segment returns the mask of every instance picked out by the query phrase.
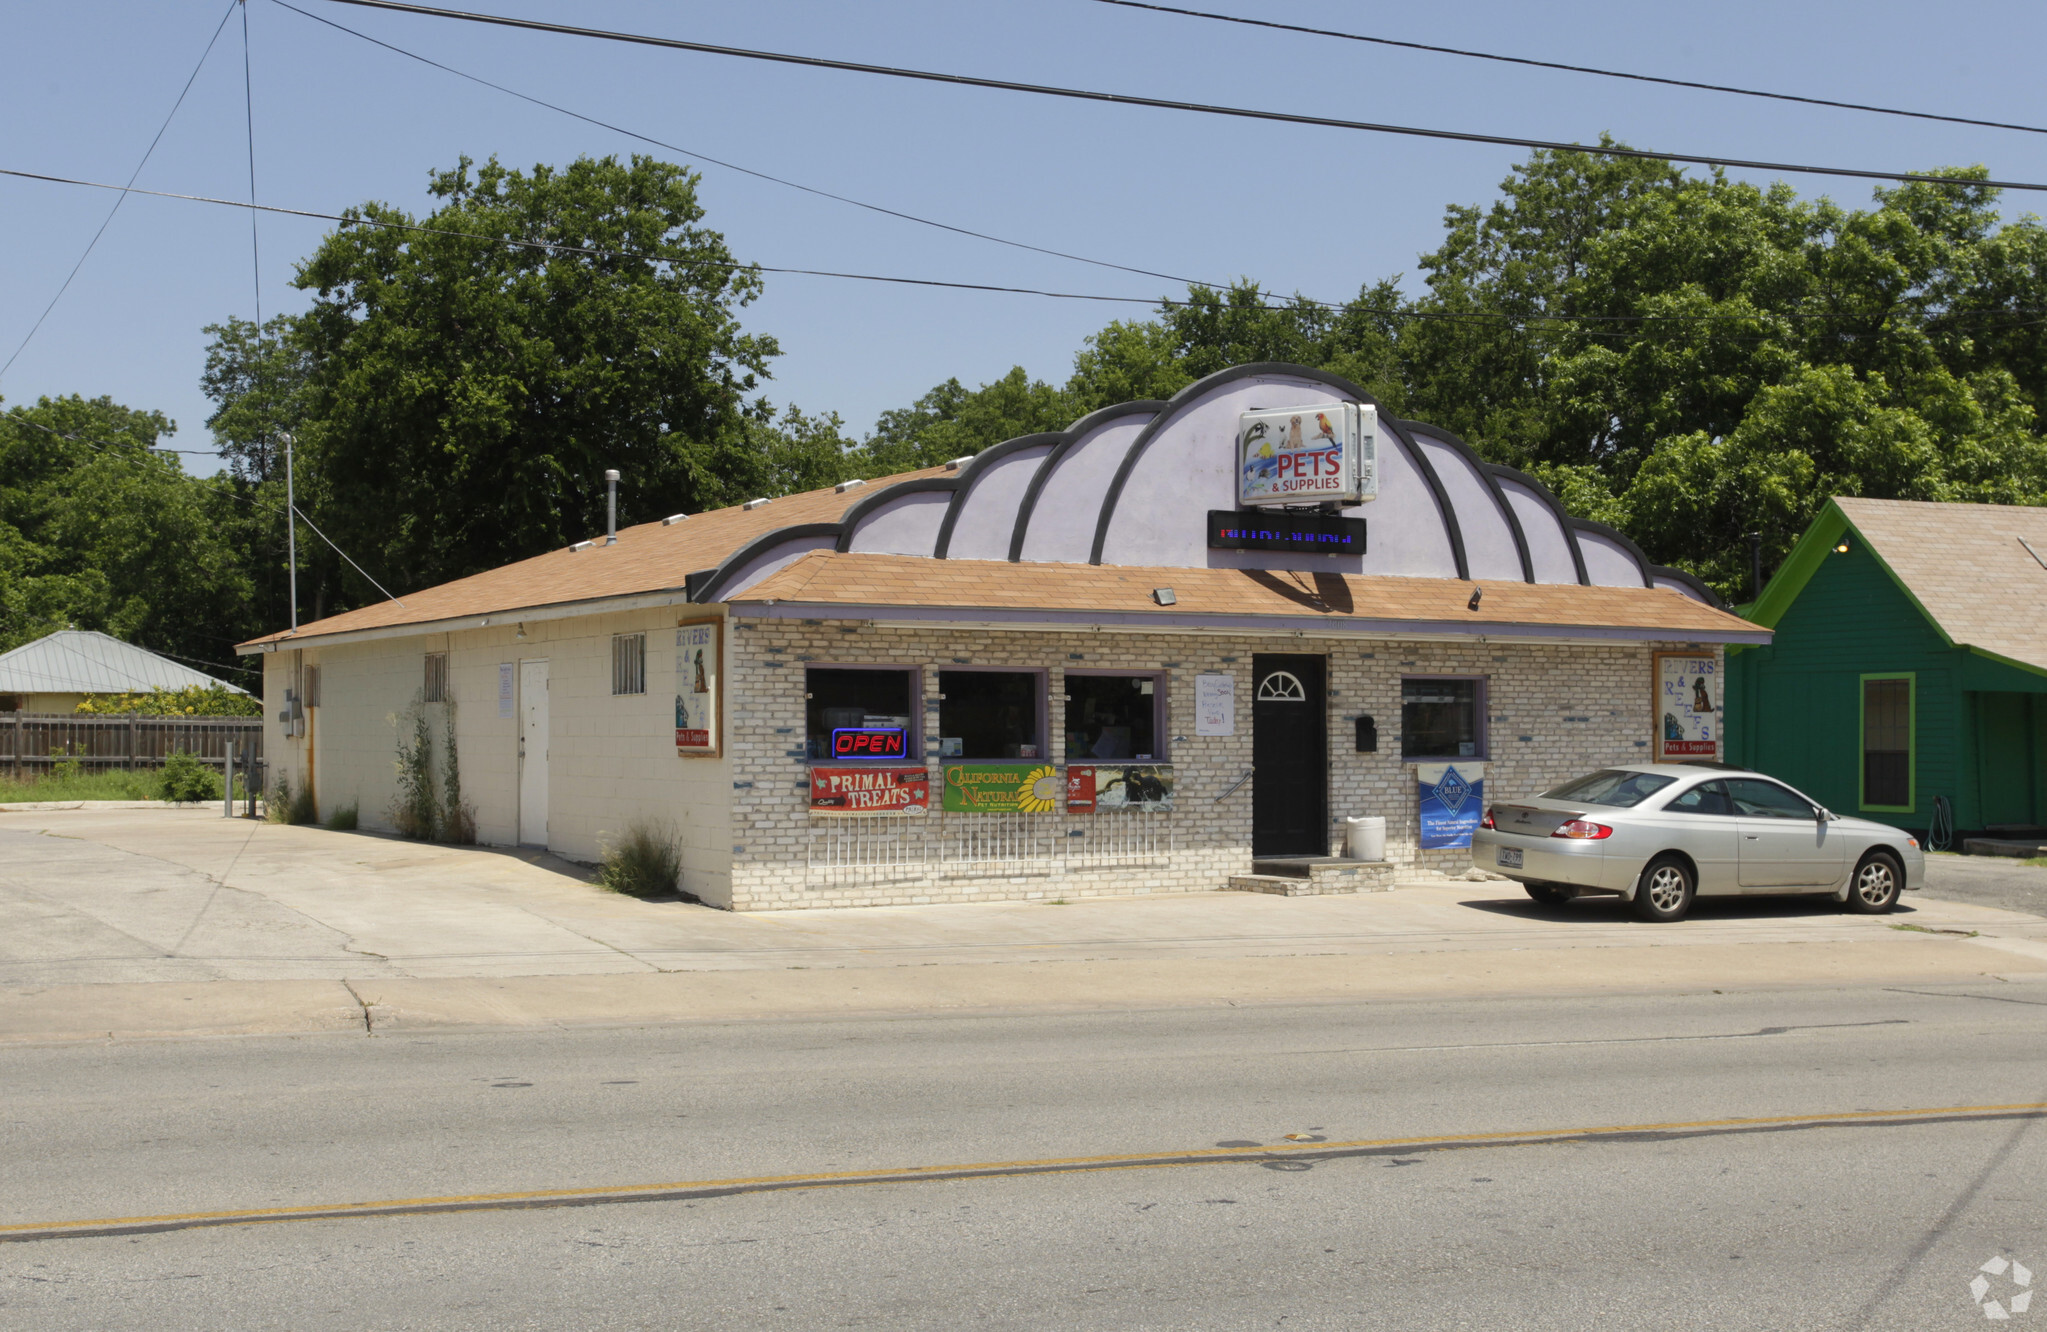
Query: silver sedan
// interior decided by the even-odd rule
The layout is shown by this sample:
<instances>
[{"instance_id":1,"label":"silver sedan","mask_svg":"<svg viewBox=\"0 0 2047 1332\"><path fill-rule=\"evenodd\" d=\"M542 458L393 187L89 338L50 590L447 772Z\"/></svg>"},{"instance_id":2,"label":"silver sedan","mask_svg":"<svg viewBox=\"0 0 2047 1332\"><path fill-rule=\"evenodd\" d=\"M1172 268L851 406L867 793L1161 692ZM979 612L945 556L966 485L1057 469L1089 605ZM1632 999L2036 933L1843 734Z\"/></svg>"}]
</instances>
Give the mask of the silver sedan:
<instances>
[{"instance_id":1,"label":"silver sedan","mask_svg":"<svg viewBox=\"0 0 2047 1332\"><path fill-rule=\"evenodd\" d=\"M1890 911L1903 890L1919 890L1924 884L1924 855L1916 839L1893 826L1835 814L1782 783L1759 773L1718 764L1610 767L1552 789L1529 801L1490 806L1472 842L1472 865L1519 881L1536 901L1553 905L1584 893L1619 894L1644 921L1673 921L1685 916L1695 896L1763 894L1829 894L1852 910L1872 914Z\"/></svg>"}]
</instances>

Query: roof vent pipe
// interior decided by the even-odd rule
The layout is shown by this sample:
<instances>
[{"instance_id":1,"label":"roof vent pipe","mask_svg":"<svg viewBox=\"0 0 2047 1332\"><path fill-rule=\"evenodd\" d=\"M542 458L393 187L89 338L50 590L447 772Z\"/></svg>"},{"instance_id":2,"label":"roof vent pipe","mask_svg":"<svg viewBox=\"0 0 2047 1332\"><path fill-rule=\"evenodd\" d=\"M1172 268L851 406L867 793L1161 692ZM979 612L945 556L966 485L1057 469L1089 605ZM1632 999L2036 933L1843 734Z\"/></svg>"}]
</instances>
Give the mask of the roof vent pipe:
<instances>
[{"instance_id":1,"label":"roof vent pipe","mask_svg":"<svg viewBox=\"0 0 2047 1332\"><path fill-rule=\"evenodd\" d=\"M617 515L616 492L619 473L616 469L610 469L605 472L605 478L607 485L607 546L617 544Z\"/></svg>"}]
</instances>

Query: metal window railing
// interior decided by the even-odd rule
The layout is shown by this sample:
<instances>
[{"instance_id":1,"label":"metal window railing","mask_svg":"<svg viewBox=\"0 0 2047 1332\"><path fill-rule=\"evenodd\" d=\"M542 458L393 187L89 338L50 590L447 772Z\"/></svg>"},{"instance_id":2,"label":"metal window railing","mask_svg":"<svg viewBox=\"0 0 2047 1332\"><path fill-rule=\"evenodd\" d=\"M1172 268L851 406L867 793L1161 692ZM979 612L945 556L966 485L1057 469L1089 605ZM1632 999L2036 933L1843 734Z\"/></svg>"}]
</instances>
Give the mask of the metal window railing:
<instances>
[{"instance_id":1,"label":"metal window railing","mask_svg":"<svg viewBox=\"0 0 2047 1332\"><path fill-rule=\"evenodd\" d=\"M646 693L646 637L644 633L617 635L612 638L612 695L637 695Z\"/></svg>"}]
</instances>

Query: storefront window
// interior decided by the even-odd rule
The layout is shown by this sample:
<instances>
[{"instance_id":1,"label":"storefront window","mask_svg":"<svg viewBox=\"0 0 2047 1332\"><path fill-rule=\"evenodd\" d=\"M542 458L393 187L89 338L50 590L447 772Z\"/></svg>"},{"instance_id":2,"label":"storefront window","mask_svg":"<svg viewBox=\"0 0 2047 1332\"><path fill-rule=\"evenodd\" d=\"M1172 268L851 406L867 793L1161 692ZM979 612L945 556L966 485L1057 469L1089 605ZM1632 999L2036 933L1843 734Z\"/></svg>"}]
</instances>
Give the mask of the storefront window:
<instances>
[{"instance_id":1,"label":"storefront window","mask_svg":"<svg viewBox=\"0 0 2047 1332\"><path fill-rule=\"evenodd\" d=\"M922 761L915 744L914 670L906 668L851 669L814 667L806 669L806 757L820 761Z\"/></svg>"},{"instance_id":2,"label":"storefront window","mask_svg":"<svg viewBox=\"0 0 2047 1332\"><path fill-rule=\"evenodd\" d=\"M1484 758L1486 753L1483 719L1483 680L1475 677L1421 677L1402 680L1402 754L1404 759Z\"/></svg>"},{"instance_id":3,"label":"storefront window","mask_svg":"<svg viewBox=\"0 0 2047 1332\"><path fill-rule=\"evenodd\" d=\"M1158 681L1155 675L1086 675L1069 673L1065 676L1064 731L1064 757L1069 761L1117 760L1164 761L1158 742Z\"/></svg>"},{"instance_id":4,"label":"storefront window","mask_svg":"<svg viewBox=\"0 0 2047 1332\"><path fill-rule=\"evenodd\" d=\"M1039 759L1043 757L1040 703L1043 691L1042 677L1036 672L978 671L940 671L939 733L941 758L969 760Z\"/></svg>"}]
</instances>

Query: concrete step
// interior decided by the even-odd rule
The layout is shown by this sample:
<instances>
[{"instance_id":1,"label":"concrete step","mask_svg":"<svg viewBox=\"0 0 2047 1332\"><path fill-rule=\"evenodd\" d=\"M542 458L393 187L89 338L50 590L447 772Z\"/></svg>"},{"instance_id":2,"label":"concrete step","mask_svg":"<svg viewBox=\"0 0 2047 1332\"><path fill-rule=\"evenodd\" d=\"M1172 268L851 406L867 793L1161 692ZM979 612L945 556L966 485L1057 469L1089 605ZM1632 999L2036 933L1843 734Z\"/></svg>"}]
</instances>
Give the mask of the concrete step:
<instances>
[{"instance_id":1,"label":"concrete step","mask_svg":"<svg viewBox=\"0 0 2047 1332\"><path fill-rule=\"evenodd\" d=\"M1369 862L1327 858L1304 859L1297 864L1287 864L1281 872L1257 872L1247 875L1232 875L1228 881L1228 890L1297 896L1386 891L1392 887L1395 867L1390 862ZM1254 863L1254 871L1265 869L1272 862L1261 861Z\"/></svg>"},{"instance_id":2,"label":"concrete step","mask_svg":"<svg viewBox=\"0 0 2047 1332\"><path fill-rule=\"evenodd\" d=\"M1992 838L1973 838L1964 840L1962 850L1966 855L1988 855L2021 858L2032 858L2047 853L2047 848L2041 841Z\"/></svg>"}]
</instances>

